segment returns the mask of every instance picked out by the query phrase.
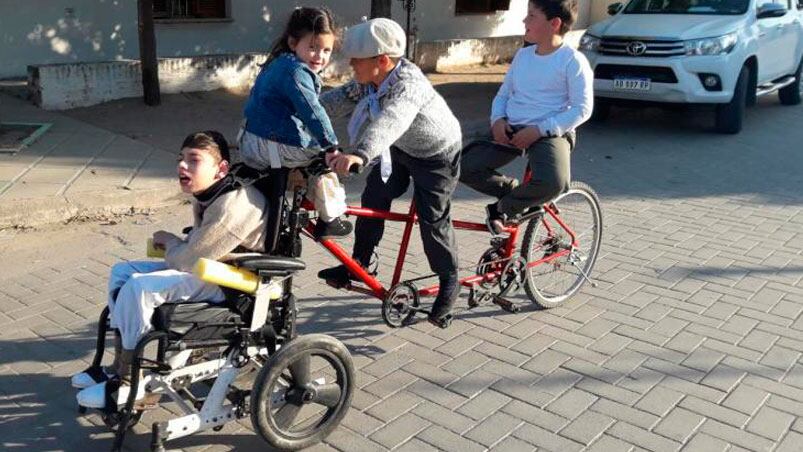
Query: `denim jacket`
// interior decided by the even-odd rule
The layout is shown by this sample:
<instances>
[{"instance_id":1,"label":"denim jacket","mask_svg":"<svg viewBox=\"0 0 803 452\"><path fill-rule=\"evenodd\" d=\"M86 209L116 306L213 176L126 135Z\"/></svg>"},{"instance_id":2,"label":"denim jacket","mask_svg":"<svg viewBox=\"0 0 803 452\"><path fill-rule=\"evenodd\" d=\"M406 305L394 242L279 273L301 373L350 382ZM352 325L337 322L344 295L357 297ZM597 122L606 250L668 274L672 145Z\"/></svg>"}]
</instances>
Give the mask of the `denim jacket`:
<instances>
[{"instance_id":1,"label":"denim jacket","mask_svg":"<svg viewBox=\"0 0 803 452\"><path fill-rule=\"evenodd\" d=\"M262 69L257 77L245 107L246 130L263 138L293 146L306 148L315 147L328 148L338 143L330 120L318 99L322 84L320 77L292 53L286 53L279 56Z\"/></svg>"}]
</instances>

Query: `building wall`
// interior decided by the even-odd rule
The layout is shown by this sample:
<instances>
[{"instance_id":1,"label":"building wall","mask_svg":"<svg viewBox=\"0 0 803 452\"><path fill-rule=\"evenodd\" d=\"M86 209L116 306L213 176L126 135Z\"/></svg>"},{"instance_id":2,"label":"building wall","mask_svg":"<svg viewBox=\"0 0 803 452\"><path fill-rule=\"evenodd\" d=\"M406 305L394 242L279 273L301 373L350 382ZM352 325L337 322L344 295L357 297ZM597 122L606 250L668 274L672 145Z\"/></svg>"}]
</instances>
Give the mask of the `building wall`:
<instances>
[{"instance_id":1,"label":"building wall","mask_svg":"<svg viewBox=\"0 0 803 452\"><path fill-rule=\"evenodd\" d=\"M29 64L71 63L139 59L136 0L2 0L0 4L0 78L24 77ZM229 0L231 20L222 22L156 23L157 54L161 57L231 53L264 52L279 33L290 11L298 4L312 3L286 0ZM463 38L476 38L518 35L523 33L522 19L526 11L528 0L512 0L510 10L486 15L454 16L454 0L416 0L415 20L418 41ZM343 24L352 24L370 12L370 0L324 0L324 4L334 11ZM587 24L592 0L581 0L579 27ZM393 18L405 26L406 14L399 1L393 0Z\"/></svg>"}]
</instances>

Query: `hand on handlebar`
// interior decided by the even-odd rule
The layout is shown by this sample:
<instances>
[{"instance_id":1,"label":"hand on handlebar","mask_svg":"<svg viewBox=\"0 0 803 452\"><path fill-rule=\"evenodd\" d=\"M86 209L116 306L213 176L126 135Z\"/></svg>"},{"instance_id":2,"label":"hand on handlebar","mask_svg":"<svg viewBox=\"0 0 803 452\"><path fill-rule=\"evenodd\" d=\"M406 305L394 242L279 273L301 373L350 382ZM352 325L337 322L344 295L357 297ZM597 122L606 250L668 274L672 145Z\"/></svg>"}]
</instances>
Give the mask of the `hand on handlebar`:
<instances>
[{"instance_id":1,"label":"hand on handlebar","mask_svg":"<svg viewBox=\"0 0 803 452\"><path fill-rule=\"evenodd\" d=\"M330 168L331 168L340 175L346 175L350 172L358 172L364 164L364 162L362 158L354 154L334 153L335 155L331 157L327 154L327 162Z\"/></svg>"}]
</instances>

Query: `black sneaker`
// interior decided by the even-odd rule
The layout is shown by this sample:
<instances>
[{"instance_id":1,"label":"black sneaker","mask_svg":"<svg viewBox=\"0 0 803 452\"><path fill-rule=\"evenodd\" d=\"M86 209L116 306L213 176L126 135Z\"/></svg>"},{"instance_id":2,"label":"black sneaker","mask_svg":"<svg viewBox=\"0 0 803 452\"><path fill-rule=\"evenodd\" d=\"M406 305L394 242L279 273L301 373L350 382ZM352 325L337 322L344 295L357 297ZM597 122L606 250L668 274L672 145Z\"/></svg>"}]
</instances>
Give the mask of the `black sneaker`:
<instances>
[{"instance_id":1,"label":"black sneaker","mask_svg":"<svg viewBox=\"0 0 803 452\"><path fill-rule=\"evenodd\" d=\"M343 265L339 265L318 271L318 277L339 288L345 287L347 285L352 281L358 281L358 278L354 275ZM371 276L376 276L377 273L368 271Z\"/></svg>"},{"instance_id":2,"label":"black sneaker","mask_svg":"<svg viewBox=\"0 0 803 452\"><path fill-rule=\"evenodd\" d=\"M313 232L316 239L321 240L347 236L352 232L353 228L352 224L350 222L337 218L330 222L325 222L319 219L316 224Z\"/></svg>"},{"instance_id":3,"label":"black sneaker","mask_svg":"<svg viewBox=\"0 0 803 452\"><path fill-rule=\"evenodd\" d=\"M439 320L451 315L451 311L459 295L461 286L459 280L457 272L439 278L439 289L438 294L434 302L429 316L430 319Z\"/></svg>"},{"instance_id":4,"label":"black sneaker","mask_svg":"<svg viewBox=\"0 0 803 452\"><path fill-rule=\"evenodd\" d=\"M489 231L490 232L495 235L498 235L502 233L504 229L504 223L505 219L503 214L498 211L498 203L493 203L486 206L486 225Z\"/></svg>"},{"instance_id":5,"label":"black sneaker","mask_svg":"<svg viewBox=\"0 0 803 452\"><path fill-rule=\"evenodd\" d=\"M343 264L338 266L324 269L318 272L318 278L322 279L338 287L347 286L354 277Z\"/></svg>"}]
</instances>

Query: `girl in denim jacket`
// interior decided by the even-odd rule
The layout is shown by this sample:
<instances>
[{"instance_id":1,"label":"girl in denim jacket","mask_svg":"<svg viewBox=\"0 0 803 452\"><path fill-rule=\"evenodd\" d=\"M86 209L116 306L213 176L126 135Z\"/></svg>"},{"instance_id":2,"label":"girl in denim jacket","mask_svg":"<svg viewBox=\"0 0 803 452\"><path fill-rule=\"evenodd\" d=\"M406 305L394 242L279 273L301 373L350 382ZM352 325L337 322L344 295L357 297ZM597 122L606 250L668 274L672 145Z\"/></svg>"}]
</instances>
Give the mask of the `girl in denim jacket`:
<instances>
[{"instance_id":1,"label":"girl in denim jacket","mask_svg":"<svg viewBox=\"0 0 803 452\"><path fill-rule=\"evenodd\" d=\"M296 8L292 14L284 32L274 45L268 59L256 80L245 107L245 123L240 140L240 151L245 164L256 169L277 168L281 167L294 168L305 166L324 149L334 149L338 143L330 120L318 99L322 84L319 74L329 62L336 38L336 29L331 13L324 8ZM345 193L334 172L310 179L310 193L321 221L316 224L315 235L319 238L329 238L348 235L352 229L351 224L339 218L346 210Z\"/></svg>"}]
</instances>

